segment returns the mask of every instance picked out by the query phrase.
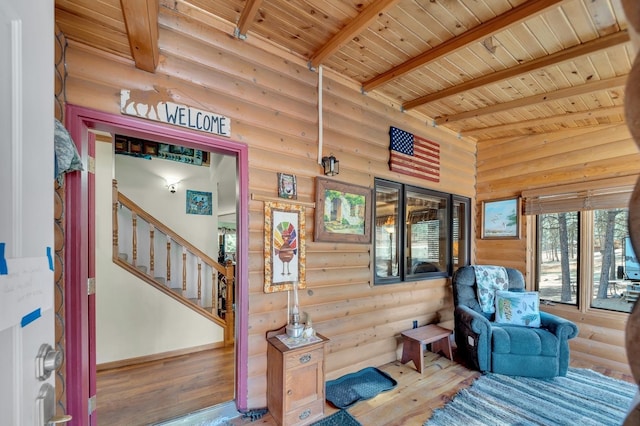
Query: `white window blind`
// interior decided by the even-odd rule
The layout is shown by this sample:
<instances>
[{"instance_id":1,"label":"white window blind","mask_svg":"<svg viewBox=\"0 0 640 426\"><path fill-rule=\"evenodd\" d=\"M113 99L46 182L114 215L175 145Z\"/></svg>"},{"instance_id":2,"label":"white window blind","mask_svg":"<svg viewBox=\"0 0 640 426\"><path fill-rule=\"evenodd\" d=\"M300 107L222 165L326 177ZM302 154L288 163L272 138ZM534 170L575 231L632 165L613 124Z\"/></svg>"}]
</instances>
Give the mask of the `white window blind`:
<instances>
[{"instance_id":1,"label":"white window blind","mask_svg":"<svg viewBox=\"0 0 640 426\"><path fill-rule=\"evenodd\" d=\"M542 188L522 192L524 207L524 214L533 215L574 211L621 208L628 208L630 198L636 183L637 176L625 176L622 177L604 180L582 182L573 184Z\"/></svg>"}]
</instances>

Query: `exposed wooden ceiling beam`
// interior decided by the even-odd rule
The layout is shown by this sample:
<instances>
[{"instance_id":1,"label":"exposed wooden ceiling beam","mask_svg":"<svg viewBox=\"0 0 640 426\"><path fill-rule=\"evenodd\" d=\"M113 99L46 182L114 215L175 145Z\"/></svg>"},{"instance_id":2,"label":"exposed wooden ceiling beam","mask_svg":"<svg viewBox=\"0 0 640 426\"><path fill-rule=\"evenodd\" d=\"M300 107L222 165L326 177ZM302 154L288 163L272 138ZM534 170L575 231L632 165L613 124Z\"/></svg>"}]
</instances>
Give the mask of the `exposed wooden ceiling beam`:
<instances>
[{"instance_id":1,"label":"exposed wooden ceiling beam","mask_svg":"<svg viewBox=\"0 0 640 426\"><path fill-rule=\"evenodd\" d=\"M564 0L530 0L469 30L438 45L431 49L363 83L362 88L364 92L372 90L390 81L462 48L472 43L480 41L508 28L542 13Z\"/></svg>"},{"instance_id":2,"label":"exposed wooden ceiling beam","mask_svg":"<svg viewBox=\"0 0 640 426\"><path fill-rule=\"evenodd\" d=\"M591 81L582 85L565 88L552 92L539 94L503 103L495 104L484 108L468 111L453 115L441 117L434 120L434 124L438 125L446 123L450 123L461 120L500 112L547 102L555 101L575 96L579 96L604 90L611 90L625 85L627 80L627 75L607 79Z\"/></svg>"},{"instance_id":3,"label":"exposed wooden ceiling beam","mask_svg":"<svg viewBox=\"0 0 640 426\"><path fill-rule=\"evenodd\" d=\"M402 105L405 110L410 109L451 96L483 86L512 78L539 69L554 65L618 45L629 41L629 36L627 30L623 30L555 53L529 61L519 65L479 77L431 94L420 97L406 102Z\"/></svg>"},{"instance_id":4,"label":"exposed wooden ceiling beam","mask_svg":"<svg viewBox=\"0 0 640 426\"><path fill-rule=\"evenodd\" d=\"M382 13L397 3L400 0L376 0L369 6L362 11L356 18L352 20L343 28L331 37L330 40L317 50L311 57L309 62L310 66L315 68L320 65L323 61L334 53L360 33L365 30L368 25Z\"/></svg>"},{"instance_id":5,"label":"exposed wooden ceiling beam","mask_svg":"<svg viewBox=\"0 0 640 426\"><path fill-rule=\"evenodd\" d=\"M263 0L248 0L246 4L241 13L235 33L235 36L241 39L245 39L248 30L250 26L254 21L257 13L263 2Z\"/></svg>"},{"instance_id":6,"label":"exposed wooden ceiling beam","mask_svg":"<svg viewBox=\"0 0 640 426\"><path fill-rule=\"evenodd\" d=\"M120 0L121 5L128 37L131 48L131 53L137 68L154 73L159 63L158 30L158 22L159 4L157 0Z\"/></svg>"},{"instance_id":7,"label":"exposed wooden ceiling beam","mask_svg":"<svg viewBox=\"0 0 640 426\"><path fill-rule=\"evenodd\" d=\"M539 118L501 125L482 128L477 128L460 131L460 135L464 137L476 137L482 134L494 133L519 129L524 129L532 127L561 123L565 123L569 120L585 120L624 114L624 106L617 106L602 108L594 110L575 112L560 114L544 118Z\"/></svg>"}]
</instances>

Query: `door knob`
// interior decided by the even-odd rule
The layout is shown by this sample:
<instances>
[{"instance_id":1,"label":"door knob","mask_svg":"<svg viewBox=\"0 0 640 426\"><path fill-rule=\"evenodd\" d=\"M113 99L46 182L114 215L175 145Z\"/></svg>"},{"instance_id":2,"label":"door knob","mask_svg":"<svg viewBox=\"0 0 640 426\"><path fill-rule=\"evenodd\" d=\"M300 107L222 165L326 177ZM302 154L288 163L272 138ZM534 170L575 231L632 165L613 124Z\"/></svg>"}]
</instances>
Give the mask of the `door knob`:
<instances>
[{"instance_id":1,"label":"door knob","mask_svg":"<svg viewBox=\"0 0 640 426\"><path fill-rule=\"evenodd\" d=\"M36 377L40 380L45 380L49 378L52 371L56 370L62 363L62 353L53 349L50 345L45 343L41 345L36 360Z\"/></svg>"}]
</instances>

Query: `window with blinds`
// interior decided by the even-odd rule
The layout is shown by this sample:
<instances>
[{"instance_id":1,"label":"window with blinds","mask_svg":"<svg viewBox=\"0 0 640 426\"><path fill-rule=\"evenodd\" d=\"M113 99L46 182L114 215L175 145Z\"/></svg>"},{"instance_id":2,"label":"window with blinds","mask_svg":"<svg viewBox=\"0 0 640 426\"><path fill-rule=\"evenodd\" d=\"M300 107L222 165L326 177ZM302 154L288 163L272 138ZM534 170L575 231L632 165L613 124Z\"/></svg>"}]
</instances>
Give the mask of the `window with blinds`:
<instances>
[{"instance_id":1,"label":"window with blinds","mask_svg":"<svg viewBox=\"0 0 640 426\"><path fill-rule=\"evenodd\" d=\"M628 235L628 207L636 182L636 175L600 181L594 181L526 191L522 193L525 214L536 216L536 230L535 249L537 263L536 268L536 283L541 299L578 306L582 309L592 308L621 312L629 312L628 288L637 285L625 270L629 259L636 255L624 246Z\"/></svg>"}]
</instances>

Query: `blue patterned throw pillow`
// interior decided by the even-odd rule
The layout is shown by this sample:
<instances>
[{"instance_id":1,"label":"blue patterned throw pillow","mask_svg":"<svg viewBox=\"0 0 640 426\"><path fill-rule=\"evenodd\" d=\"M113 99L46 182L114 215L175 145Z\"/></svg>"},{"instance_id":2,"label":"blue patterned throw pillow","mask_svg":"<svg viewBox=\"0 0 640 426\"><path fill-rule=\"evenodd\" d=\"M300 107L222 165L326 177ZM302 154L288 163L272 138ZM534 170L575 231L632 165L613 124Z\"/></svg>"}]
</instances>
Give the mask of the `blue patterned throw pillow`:
<instances>
[{"instance_id":1,"label":"blue patterned throw pillow","mask_svg":"<svg viewBox=\"0 0 640 426\"><path fill-rule=\"evenodd\" d=\"M508 275L506 269L503 267L487 265L475 265L474 269L476 277L477 291L478 300L482 310L486 314L493 314L495 310L494 302L495 296L495 292L499 290L508 290Z\"/></svg>"},{"instance_id":2,"label":"blue patterned throw pillow","mask_svg":"<svg viewBox=\"0 0 640 426\"><path fill-rule=\"evenodd\" d=\"M538 292L526 292L496 291L495 306L496 309L495 322L504 324L519 325L530 327L540 327L539 297Z\"/></svg>"}]
</instances>

